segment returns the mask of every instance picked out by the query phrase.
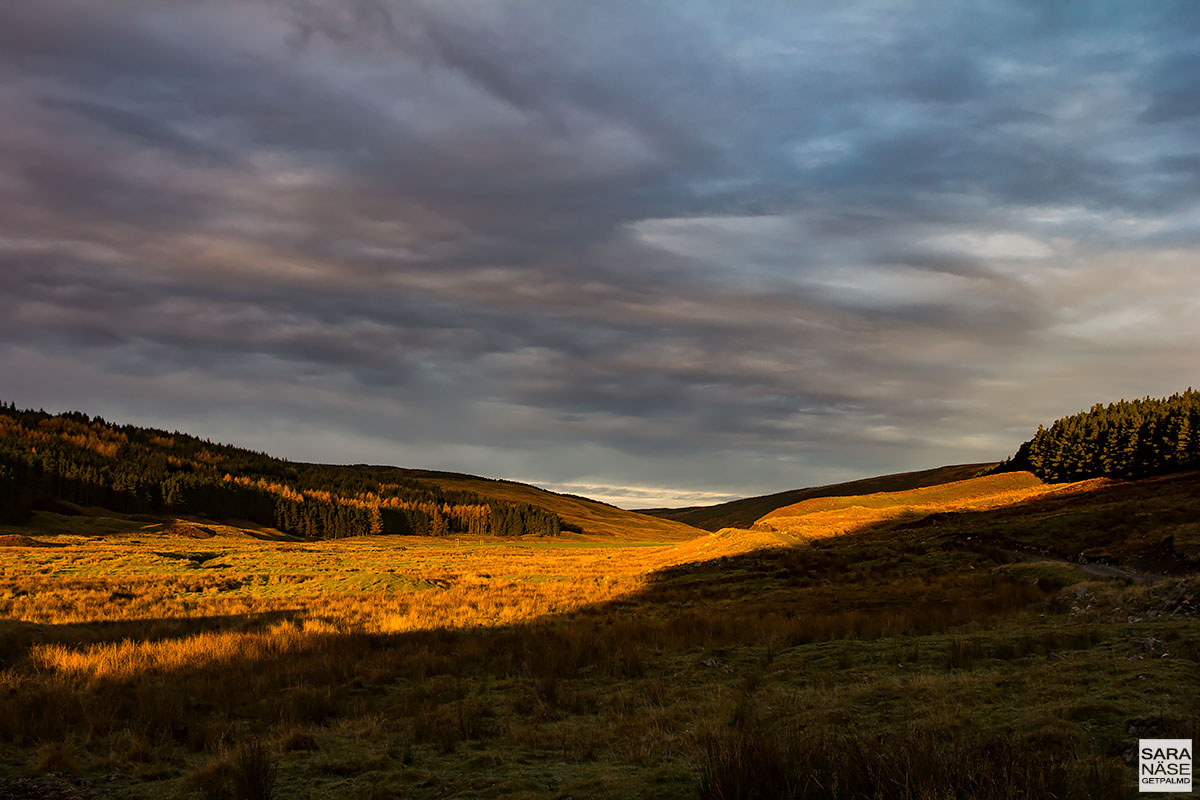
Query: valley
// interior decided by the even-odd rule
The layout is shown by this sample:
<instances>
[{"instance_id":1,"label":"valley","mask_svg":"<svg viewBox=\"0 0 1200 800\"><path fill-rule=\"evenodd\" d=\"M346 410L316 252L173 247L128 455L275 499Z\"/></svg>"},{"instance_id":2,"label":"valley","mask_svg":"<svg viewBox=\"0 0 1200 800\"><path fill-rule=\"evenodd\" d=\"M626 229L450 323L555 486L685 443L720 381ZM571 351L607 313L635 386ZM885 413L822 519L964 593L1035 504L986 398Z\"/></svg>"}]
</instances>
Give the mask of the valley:
<instances>
[{"instance_id":1,"label":"valley","mask_svg":"<svg viewBox=\"0 0 1200 800\"><path fill-rule=\"evenodd\" d=\"M0 528L0 775L30 796L176 798L317 797L936 797L953 787L970 787L973 797L1127 797L1135 793L1128 753L1137 736L1195 736L1200 715L1200 626L1196 603L1200 524L1195 503L1200 473L1048 486L1027 473L1010 473L897 492L818 498L775 509L747 527L679 535L680 528L565 534L559 537L377 536L308 541L265 526L64 506ZM1144 583L1089 574L1073 561L1113 565L1149 579Z\"/></svg>"}]
</instances>

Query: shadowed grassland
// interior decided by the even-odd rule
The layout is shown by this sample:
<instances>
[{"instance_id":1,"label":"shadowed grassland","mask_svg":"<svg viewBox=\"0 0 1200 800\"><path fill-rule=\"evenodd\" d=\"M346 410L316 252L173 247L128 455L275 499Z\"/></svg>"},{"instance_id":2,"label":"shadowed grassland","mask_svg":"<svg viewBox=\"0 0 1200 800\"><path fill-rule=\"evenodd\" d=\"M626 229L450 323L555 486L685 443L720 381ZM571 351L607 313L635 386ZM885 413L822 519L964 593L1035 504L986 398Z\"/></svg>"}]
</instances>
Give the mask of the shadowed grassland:
<instances>
[{"instance_id":1,"label":"shadowed grassland","mask_svg":"<svg viewBox=\"0 0 1200 800\"><path fill-rule=\"evenodd\" d=\"M1012 548L1079 560L1122 565L1153 574L1187 574L1200 569L1200 471L1130 481L1096 480L1064 485L1063 490L1030 498L1020 503L972 513L916 518L910 514L910 522L897 527L931 528L944 536Z\"/></svg>"},{"instance_id":2,"label":"shadowed grassland","mask_svg":"<svg viewBox=\"0 0 1200 800\"><path fill-rule=\"evenodd\" d=\"M96 796L163 798L305 797L831 797L940 798L958 788L974 798L1130 797L1136 792L1126 755L1139 736L1195 735L1200 687L1200 630L1192 576L1139 586L1082 575L1067 563L1015 561L1005 548L1096 538L1112 551L1123 535L1102 526L1128 504L1138 548L1184 532L1195 497L1185 476L1179 484L1118 484L1033 500L1023 506L957 513L914 511L807 545L757 550L767 532L727 532L684 543L517 541L380 537L319 542L271 541L216 527L206 539L178 533L202 522L116 519L107 533L54 534L50 518L18 531L55 547L5 547L0 558L0 775L52 787L72 780Z\"/></svg>"}]
</instances>

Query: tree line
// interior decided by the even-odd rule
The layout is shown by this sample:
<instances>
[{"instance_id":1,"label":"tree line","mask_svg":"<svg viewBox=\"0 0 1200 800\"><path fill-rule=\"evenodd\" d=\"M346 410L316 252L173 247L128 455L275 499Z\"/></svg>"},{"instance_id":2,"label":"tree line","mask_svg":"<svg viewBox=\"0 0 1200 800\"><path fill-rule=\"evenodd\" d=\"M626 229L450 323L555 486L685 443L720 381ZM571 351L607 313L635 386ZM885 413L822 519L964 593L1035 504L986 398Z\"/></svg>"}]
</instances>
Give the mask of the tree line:
<instances>
[{"instance_id":1,"label":"tree line","mask_svg":"<svg viewBox=\"0 0 1200 800\"><path fill-rule=\"evenodd\" d=\"M1089 410L1056 420L1049 428L1040 426L1032 439L1022 444L1014 456L999 467L998 471L1029 470L1047 482L1066 482L1098 477L1136 478L1182 470L1200 469L1200 392L1189 390L1167 397L1123 400L1107 405L1096 404Z\"/></svg>"},{"instance_id":2,"label":"tree line","mask_svg":"<svg viewBox=\"0 0 1200 800\"><path fill-rule=\"evenodd\" d=\"M440 535L455 533L508 536L560 534L563 525L555 513L529 504L506 502L412 478L390 468L296 463L181 433L116 424L77 411L53 415L44 411L18 410L14 403L0 403L0 522L19 522L32 507L58 501L128 513L166 513L200 515L215 519L246 520L312 539L374 534Z\"/></svg>"}]
</instances>

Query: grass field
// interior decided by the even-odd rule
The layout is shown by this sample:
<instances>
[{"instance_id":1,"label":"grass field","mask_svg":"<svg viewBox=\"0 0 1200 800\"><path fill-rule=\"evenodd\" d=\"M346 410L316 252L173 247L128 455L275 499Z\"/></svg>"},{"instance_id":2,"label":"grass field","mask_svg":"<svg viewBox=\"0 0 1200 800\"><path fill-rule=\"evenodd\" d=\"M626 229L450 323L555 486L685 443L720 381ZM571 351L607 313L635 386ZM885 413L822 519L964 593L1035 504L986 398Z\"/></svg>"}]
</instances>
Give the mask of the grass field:
<instances>
[{"instance_id":1,"label":"grass field","mask_svg":"<svg viewBox=\"0 0 1200 800\"><path fill-rule=\"evenodd\" d=\"M293 541L274 532L208 522L39 513L30 525L0 530L0 783L14 796L185 798L983 797L1132 797L1136 790L1128 754L1139 736L1196 735L1200 702L1200 621L1196 616L1197 475L1134 483L1101 482L1047 493L1034 485L946 487L917 496L847 500L814 515L872 506L886 511L824 538L733 528L688 540L479 540L382 537L317 542ZM1086 551L1094 558L1173 574L1141 585L1087 575L1057 559Z\"/></svg>"}]
</instances>

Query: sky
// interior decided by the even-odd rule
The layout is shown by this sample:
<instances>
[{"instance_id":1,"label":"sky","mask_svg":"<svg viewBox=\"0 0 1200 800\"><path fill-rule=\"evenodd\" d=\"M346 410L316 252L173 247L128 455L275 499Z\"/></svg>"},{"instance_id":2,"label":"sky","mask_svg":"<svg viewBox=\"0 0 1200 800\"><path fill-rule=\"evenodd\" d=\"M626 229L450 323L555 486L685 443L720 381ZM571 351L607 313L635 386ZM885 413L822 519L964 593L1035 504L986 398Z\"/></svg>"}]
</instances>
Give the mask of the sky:
<instances>
[{"instance_id":1,"label":"sky","mask_svg":"<svg viewBox=\"0 0 1200 800\"><path fill-rule=\"evenodd\" d=\"M24 407L79 411L196 434L298 460L437 468L519 480L629 506L690 505L893 472L1005 458L1041 424L1099 402L1182 391L1200 379L1200 2L643 2L210 0L0 3L0 398Z\"/></svg>"}]
</instances>

